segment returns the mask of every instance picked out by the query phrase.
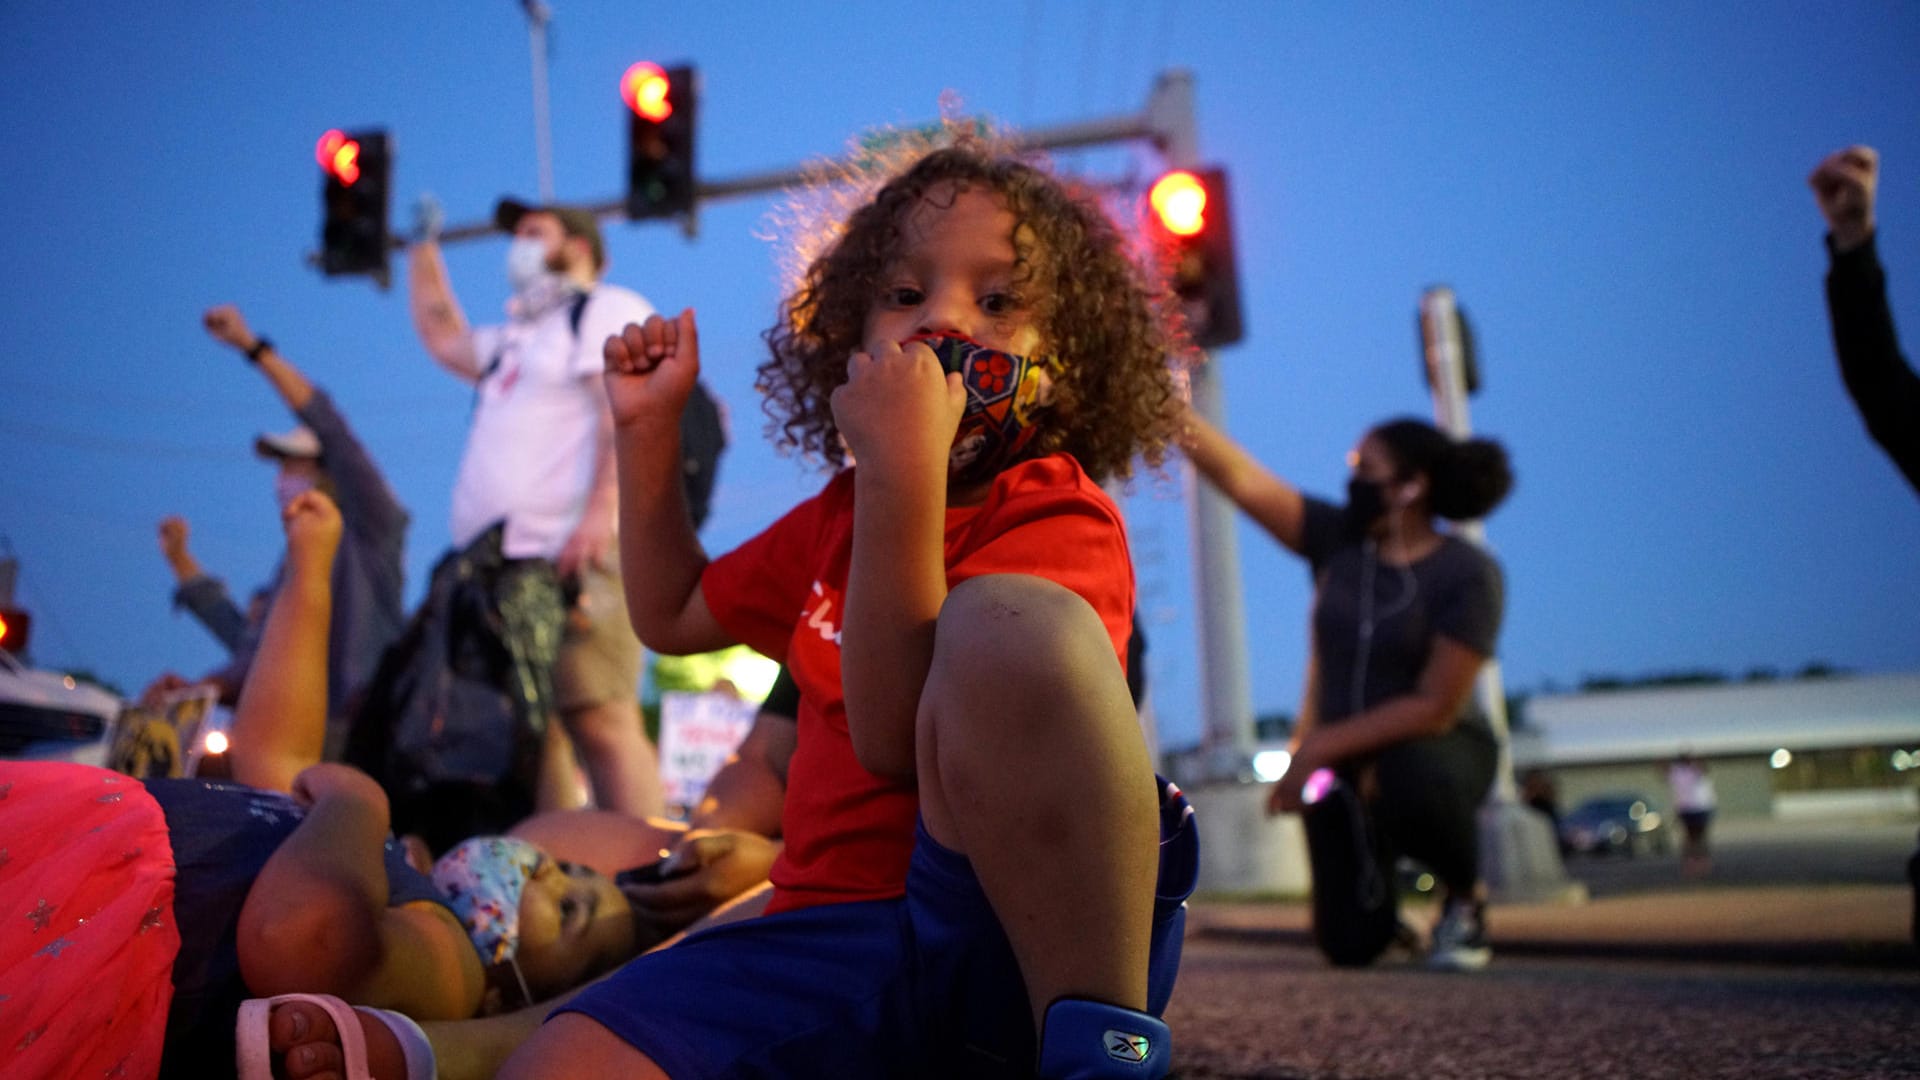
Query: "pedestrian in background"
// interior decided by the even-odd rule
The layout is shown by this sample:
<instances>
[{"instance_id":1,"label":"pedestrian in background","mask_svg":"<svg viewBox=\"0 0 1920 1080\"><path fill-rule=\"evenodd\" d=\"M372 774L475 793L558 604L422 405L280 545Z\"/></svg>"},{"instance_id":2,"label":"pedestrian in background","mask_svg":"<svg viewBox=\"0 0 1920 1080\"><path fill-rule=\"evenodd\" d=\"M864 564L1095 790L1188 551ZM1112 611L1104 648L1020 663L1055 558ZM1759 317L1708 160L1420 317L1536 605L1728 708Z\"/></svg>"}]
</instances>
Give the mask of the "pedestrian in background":
<instances>
[{"instance_id":1,"label":"pedestrian in background","mask_svg":"<svg viewBox=\"0 0 1920 1080\"><path fill-rule=\"evenodd\" d=\"M569 776L575 747L584 764L597 806L638 816L661 813L664 805L656 752L644 729L638 702L642 650L628 623L615 546L617 500L612 455L612 428L602 384L601 343L628 323L643 322L655 310L638 293L603 281L608 256L593 214L578 209L500 201L495 222L512 236L505 269L513 291L505 324L470 328L453 292L437 241L430 235L410 248L410 307L416 329L430 355L452 374L475 387L476 399L452 497L451 530L455 550L466 549L500 526L500 553L506 560L544 560L552 565L555 585L576 596L562 626L546 628L561 638L557 660L539 665L541 708L556 710L570 742L556 729L544 739L540 786L551 793ZM549 730L543 715L533 723Z\"/></svg>"},{"instance_id":2,"label":"pedestrian in background","mask_svg":"<svg viewBox=\"0 0 1920 1080\"><path fill-rule=\"evenodd\" d=\"M273 492L277 509L283 509L305 490L320 489L336 502L346 526L332 572L333 616L329 639L325 760L337 760L345 746L353 697L373 676L383 652L399 635L403 622L404 544L409 518L379 468L331 399L265 337L253 332L235 305L221 305L204 312L203 323L210 336L240 354L263 375L300 423L284 434L261 434L255 441L256 454L275 465ZM285 565L278 566L243 614L223 583L205 572L188 548L189 527L183 518L169 517L160 524L161 549L176 578L175 605L189 610L229 650L230 661L197 682L217 686L224 704L235 704L251 668L264 623L264 612L281 585ZM169 672L149 687L144 697L195 685Z\"/></svg>"},{"instance_id":3,"label":"pedestrian in background","mask_svg":"<svg viewBox=\"0 0 1920 1080\"><path fill-rule=\"evenodd\" d=\"M1690 752L1684 751L1668 766L1667 777L1674 808L1683 825L1683 869L1691 876L1703 875L1711 870L1709 831L1717 803L1714 784L1705 764Z\"/></svg>"},{"instance_id":4,"label":"pedestrian in background","mask_svg":"<svg viewBox=\"0 0 1920 1080\"><path fill-rule=\"evenodd\" d=\"M1475 679L1494 651L1505 605L1500 568L1482 548L1436 528L1434 520L1476 521L1501 503L1513 483L1507 456L1500 444L1484 438L1458 442L1421 420L1400 418L1371 429L1348 456L1352 471L1345 507L1304 495L1184 405L1182 445L1198 471L1284 546L1309 561L1316 584L1305 689L1291 744L1291 764L1269 797L1269 812L1298 812L1327 782L1307 783L1321 769L1331 769L1343 806L1357 799L1360 820L1352 825L1330 813L1308 816L1308 843L1314 869L1316 939L1332 961L1346 965L1371 963L1394 939L1399 926L1392 877L1396 855L1405 853L1430 867L1446 891L1426 959L1434 968L1480 969L1490 960L1479 859L1477 812L1494 779L1498 748L1487 719L1472 698Z\"/></svg>"}]
</instances>

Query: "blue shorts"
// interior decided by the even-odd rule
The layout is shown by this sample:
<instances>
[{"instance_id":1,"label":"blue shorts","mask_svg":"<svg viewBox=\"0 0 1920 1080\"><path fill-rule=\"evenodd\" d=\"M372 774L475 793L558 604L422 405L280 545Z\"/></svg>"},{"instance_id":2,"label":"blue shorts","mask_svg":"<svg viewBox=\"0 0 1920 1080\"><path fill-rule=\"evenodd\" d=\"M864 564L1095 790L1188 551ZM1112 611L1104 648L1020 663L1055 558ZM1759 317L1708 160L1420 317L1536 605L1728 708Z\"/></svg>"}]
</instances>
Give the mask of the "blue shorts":
<instances>
[{"instance_id":1,"label":"blue shorts","mask_svg":"<svg viewBox=\"0 0 1920 1080\"><path fill-rule=\"evenodd\" d=\"M703 931L670 948L640 957L556 1011L586 1014L647 1055L675 1080L759 1077L959 1077L1030 1076L1036 1050L1027 995L1012 950L966 858L933 840L920 825L902 898L795 909ZM1198 842L1190 808L1176 786L1161 780L1161 851L1150 953L1149 1012L1163 1014L1178 971L1186 904L1198 872Z\"/></svg>"}]
</instances>

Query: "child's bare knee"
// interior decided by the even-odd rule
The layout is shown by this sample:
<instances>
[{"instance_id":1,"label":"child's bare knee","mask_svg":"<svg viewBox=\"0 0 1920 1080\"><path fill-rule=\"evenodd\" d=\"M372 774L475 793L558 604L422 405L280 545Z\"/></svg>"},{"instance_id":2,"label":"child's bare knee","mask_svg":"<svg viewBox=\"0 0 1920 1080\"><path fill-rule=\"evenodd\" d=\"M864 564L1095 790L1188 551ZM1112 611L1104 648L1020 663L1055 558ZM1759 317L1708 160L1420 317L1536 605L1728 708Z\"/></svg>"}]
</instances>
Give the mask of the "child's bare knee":
<instances>
[{"instance_id":1,"label":"child's bare knee","mask_svg":"<svg viewBox=\"0 0 1920 1080\"><path fill-rule=\"evenodd\" d=\"M938 623L937 640L943 648L951 643L970 652L1002 652L1025 656L1035 649L1049 650L1097 644L1111 652L1104 629L1094 609L1079 595L1049 580L1026 574L996 574L968 579L953 588L943 606Z\"/></svg>"},{"instance_id":2,"label":"child's bare knee","mask_svg":"<svg viewBox=\"0 0 1920 1080\"><path fill-rule=\"evenodd\" d=\"M965 696L1011 694L1028 701L1054 693L1086 694L1094 687L1110 682L1124 689L1124 679L1110 637L1093 608L1076 593L1050 581L1029 575L1008 574L977 577L959 584L950 593L939 617L932 680L942 694Z\"/></svg>"}]
</instances>

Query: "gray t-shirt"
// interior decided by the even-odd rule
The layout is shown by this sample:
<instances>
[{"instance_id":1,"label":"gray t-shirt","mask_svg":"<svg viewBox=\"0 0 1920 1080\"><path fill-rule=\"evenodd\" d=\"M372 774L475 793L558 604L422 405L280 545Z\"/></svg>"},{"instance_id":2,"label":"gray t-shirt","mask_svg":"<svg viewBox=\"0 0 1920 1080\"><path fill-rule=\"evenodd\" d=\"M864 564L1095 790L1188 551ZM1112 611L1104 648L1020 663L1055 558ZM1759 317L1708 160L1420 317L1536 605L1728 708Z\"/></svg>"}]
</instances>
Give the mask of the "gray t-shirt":
<instances>
[{"instance_id":1,"label":"gray t-shirt","mask_svg":"<svg viewBox=\"0 0 1920 1080\"><path fill-rule=\"evenodd\" d=\"M1449 535L1432 553L1403 568L1381 562L1366 545L1344 534L1340 508L1321 500L1307 498L1302 551L1311 564L1317 587L1311 624L1319 669L1318 719L1332 723L1415 689L1429 657L1434 636L1443 635L1481 655L1492 657L1504 611L1504 583L1498 565L1476 545ZM1486 730L1487 721L1471 698L1462 708L1460 721Z\"/></svg>"}]
</instances>

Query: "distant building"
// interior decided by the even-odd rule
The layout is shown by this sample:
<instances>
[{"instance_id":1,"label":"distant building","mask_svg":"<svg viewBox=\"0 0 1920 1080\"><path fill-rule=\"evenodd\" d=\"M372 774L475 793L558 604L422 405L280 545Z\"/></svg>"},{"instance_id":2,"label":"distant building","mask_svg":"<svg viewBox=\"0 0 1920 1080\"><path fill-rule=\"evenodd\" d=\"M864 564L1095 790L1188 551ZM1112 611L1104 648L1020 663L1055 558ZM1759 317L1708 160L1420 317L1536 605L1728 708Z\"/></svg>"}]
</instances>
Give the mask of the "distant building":
<instances>
[{"instance_id":1,"label":"distant building","mask_svg":"<svg viewBox=\"0 0 1920 1080\"><path fill-rule=\"evenodd\" d=\"M1529 698L1513 747L1516 773L1543 769L1553 778L1563 810L1593 795L1624 792L1642 795L1657 808L1668 809L1666 763L1685 750L1706 762L1714 779L1721 815L1793 817L1834 813L1920 813L1920 673L1790 679L1714 685L1615 690Z\"/></svg>"}]
</instances>

